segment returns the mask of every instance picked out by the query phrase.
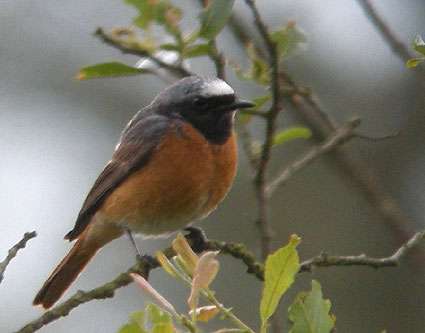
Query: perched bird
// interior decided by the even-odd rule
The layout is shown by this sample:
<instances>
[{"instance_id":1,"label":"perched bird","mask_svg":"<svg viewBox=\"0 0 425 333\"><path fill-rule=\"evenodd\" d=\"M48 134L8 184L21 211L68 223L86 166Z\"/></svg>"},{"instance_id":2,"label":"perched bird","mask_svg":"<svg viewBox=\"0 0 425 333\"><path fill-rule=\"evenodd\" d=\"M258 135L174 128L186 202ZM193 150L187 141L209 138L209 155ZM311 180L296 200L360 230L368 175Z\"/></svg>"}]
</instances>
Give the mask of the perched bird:
<instances>
[{"instance_id":1,"label":"perched bird","mask_svg":"<svg viewBox=\"0 0 425 333\"><path fill-rule=\"evenodd\" d=\"M237 165L237 149L233 127L234 113L238 109L251 107L255 104L237 98L233 89L221 79L190 76L179 81L162 92L147 106L138 112L124 129L119 142L111 159L95 182L86 199L79 214L74 228L64 237L70 241L77 240L74 246L50 276L36 296L33 303L48 309L59 299L100 248L120 236L126 231L148 235L164 235L179 230L208 215L226 195L232 185Z\"/></svg>"}]
</instances>

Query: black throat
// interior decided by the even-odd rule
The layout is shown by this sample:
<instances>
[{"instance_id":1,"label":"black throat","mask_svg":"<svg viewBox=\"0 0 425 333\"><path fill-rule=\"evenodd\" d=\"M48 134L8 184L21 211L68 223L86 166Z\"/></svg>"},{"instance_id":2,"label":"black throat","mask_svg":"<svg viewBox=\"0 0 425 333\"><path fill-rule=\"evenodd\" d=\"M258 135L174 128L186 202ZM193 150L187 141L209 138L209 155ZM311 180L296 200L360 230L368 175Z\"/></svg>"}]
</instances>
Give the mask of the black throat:
<instances>
[{"instance_id":1,"label":"black throat","mask_svg":"<svg viewBox=\"0 0 425 333\"><path fill-rule=\"evenodd\" d=\"M202 117L196 117L188 120L205 138L213 144L222 145L227 142L230 137L232 133L233 119L234 115L234 111L228 111L223 113L219 112L215 113L211 113Z\"/></svg>"}]
</instances>

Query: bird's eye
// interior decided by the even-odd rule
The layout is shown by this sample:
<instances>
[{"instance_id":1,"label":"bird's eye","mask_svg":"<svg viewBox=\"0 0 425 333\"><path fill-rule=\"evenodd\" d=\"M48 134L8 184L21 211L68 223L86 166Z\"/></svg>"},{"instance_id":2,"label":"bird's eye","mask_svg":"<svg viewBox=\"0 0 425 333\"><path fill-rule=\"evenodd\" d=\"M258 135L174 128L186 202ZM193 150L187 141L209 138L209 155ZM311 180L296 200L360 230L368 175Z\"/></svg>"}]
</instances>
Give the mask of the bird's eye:
<instances>
[{"instance_id":1,"label":"bird's eye","mask_svg":"<svg viewBox=\"0 0 425 333\"><path fill-rule=\"evenodd\" d=\"M194 106L199 110L205 110L207 108L208 104L207 100L204 98L200 97L196 97L193 102Z\"/></svg>"}]
</instances>

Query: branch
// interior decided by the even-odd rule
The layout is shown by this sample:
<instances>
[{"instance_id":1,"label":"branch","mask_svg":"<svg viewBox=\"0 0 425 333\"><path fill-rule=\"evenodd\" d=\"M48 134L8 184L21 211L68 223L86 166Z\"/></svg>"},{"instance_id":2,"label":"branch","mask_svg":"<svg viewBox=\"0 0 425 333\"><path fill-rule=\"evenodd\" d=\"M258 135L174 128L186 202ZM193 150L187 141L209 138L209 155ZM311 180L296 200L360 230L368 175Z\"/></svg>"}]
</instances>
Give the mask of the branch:
<instances>
[{"instance_id":1,"label":"branch","mask_svg":"<svg viewBox=\"0 0 425 333\"><path fill-rule=\"evenodd\" d=\"M338 146L357 136L354 131L361 123L361 118L355 118L347 122L347 123L344 127L339 130L322 144L319 146L313 148L302 157L290 165L279 174L275 179L270 181L266 188L266 192L268 196L272 195L276 189L286 184L291 177L315 161L322 155L332 150Z\"/></svg>"},{"instance_id":2,"label":"branch","mask_svg":"<svg viewBox=\"0 0 425 333\"><path fill-rule=\"evenodd\" d=\"M4 278L4 273L8 265L11 261L17 254L17 252L21 249L25 248L27 242L31 239L36 237L37 235L38 234L34 231L32 232L28 232L24 234L23 238L8 251L8 254L3 262L0 263L0 284Z\"/></svg>"},{"instance_id":3,"label":"branch","mask_svg":"<svg viewBox=\"0 0 425 333\"><path fill-rule=\"evenodd\" d=\"M411 235L411 230L402 216L400 205L397 200L390 196L383 187L378 176L373 169L366 164L361 162L350 153L342 149L342 147L338 147L332 151L332 156L338 164L342 171L358 185L361 192L370 204L381 216L386 224L391 227L403 243L410 233ZM287 74L282 78L295 90L289 101L298 115L302 117L303 121L313 130L320 140L324 140L328 137L329 133L334 131L335 125L331 118L321 108L312 95L302 88ZM421 252L416 252L416 260L423 266L425 262L425 255Z\"/></svg>"},{"instance_id":4,"label":"branch","mask_svg":"<svg viewBox=\"0 0 425 333\"><path fill-rule=\"evenodd\" d=\"M402 42L398 40L394 33L393 33L389 27L379 15L369 0L358 0L358 2L370 20L375 26L380 33L382 37L386 40L394 52L405 62L414 57L409 54L408 48L407 50L406 46Z\"/></svg>"},{"instance_id":5,"label":"branch","mask_svg":"<svg viewBox=\"0 0 425 333\"><path fill-rule=\"evenodd\" d=\"M141 259L138 263L125 272L120 274L119 276L112 281L92 290L87 292L79 291L67 300L48 311L44 312L44 314L37 319L29 323L15 333L29 333L34 332L46 325L60 318L68 315L72 310L80 305L96 299L100 299L113 298L115 290L128 285L133 281L129 273L137 273L146 278L148 277L150 269L155 268L149 261Z\"/></svg>"},{"instance_id":6,"label":"branch","mask_svg":"<svg viewBox=\"0 0 425 333\"><path fill-rule=\"evenodd\" d=\"M217 40L213 39L209 42L209 45L211 50L212 51L208 52L208 56L210 59L214 64L216 71L216 76L221 79L226 81L226 61L224 55L218 50L216 41Z\"/></svg>"},{"instance_id":7,"label":"branch","mask_svg":"<svg viewBox=\"0 0 425 333\"><path fill-rule=\"evenodd\" d=\"M138 48L134 45L129 45L120 39L114 38L110 35L105 33L102 28L97 28L93 35L97 37L102 41L107 44L108 44L121 51L122 53L135 55L144 58L148 58L160 67L169 71L175 76L180 78L192 75L192 73L181 66L177 66L167 63L150 53L145 50Z\"/></svg>"},{"instance_id":8,"label":"branch","mask_svg":"<svg viewBox=\"0 0 425 333\"><path fill-rule=\"evenodd\" d=\"M291 104L295 107L296 111L302 115L305 121L317 132L324 138L331 132L335 131L337 128L336 124L326 111L322 109L320 105L310 90L300 86L292 77L288 72L281 72L281 78L290 86L286 88L285 95ZM310 114L299 108L299 107L303 102L309 105L314 112L314 114Z\"/></svg>"},{"instance_id":9,"label":"branch","mask_svg":"<svg viewBox=\"0 0 425 333\"><path fill-rule=\"evenodd\" d=\"M256 223L259 229L261 236L261 256L264 261L271 250L272 231L269 222L269 210L268 199L266 195L265 188L266 170L271 157L271 149L273 144L273 140L277 127L277 117L282 107L282 96L280 87L279 72L279 56L277 50L276 44L270 39L269 35L268 28L263 21L256 6L255 1L251 0L245 0L253 15L255 24L266 46L268 52L271 84L272 104L268 113L265 136L259 160L254 179L254 186L258 203L257 212L257 219Z\"/></svg>"},{"instance_id":10,"label":"branch","mask_svg":"<svg viewBox=\"0 0 425 333\"><path fill-rule=\"evenodd\" d=\"M368 0L358 0L358 2L363 9L365 13L372 23L377 29L386 42L389 44L394 53L396 53L405 64L410 58L414 58L414 56L410 54L409 50L396 36L391 30L387 23L380 17L370 1ZM415 71L415 73L421 73L422 80L423 79L425 72L424 68L418 66L418 71Z\"/></svg>"},{"instance_id":11,"label":"branch","mask_svg":"<svg viewBox=\"0 0 425 333\"><path fill-rule=\"evenodd\" d=\"M112 298L116 290L126 286L133 281L130 273L136 273L147 279L151 270L160 267L159 263L155 258L148 256L144 256L139 259L137 263L126 271L117 276L114 280L99 287L86 292L84 291L79 291L68 299L50 310L45 312L37 319L29 323L15 333L31 333L36 331L48 324L62 317L66 316L74 309L79 306L92 300ZM224 254L228 254L242 261L247 267L247 272L254 275L260 280L264 280L264 269L263 265L257 262L251 252L249 252L243 244L227 243L221 241L211 240L206 240L199 251L212 250L218 250ZM175 253L172 248L168 248L163 251L169 257L173 257Z\"/></svg>"},{"instance_id":12,"label":"branch","mask_svg":"<svg viewBox=\"0 0 425 333\"><path fill-rule=\"evenodd\" d=\"M96 299L105 299L113 297L116 289L129 285L133 280L129 274L136 273L141 275L147 279L151 270L160 266L156 259L149 256L144 256L132 267L118 276L112 281L92 290L87 292L79 291L67 300L46 312L37 319L29 323L15 333L31 333L56 320L69 314L72 310L80 305ZM378 258L369 257L365 255L353 256L329 256L322 254L314 258L305 261L301 263L299 273L306 272L311 272L313 267L346 266L358 265L379 268L399 265L400 259L406 255L409 250L425 239L425 230L415 234L409 241L404 244L390 257ZM201 251L210 250L219 250L222 254L227 254L242 261L247 267L247 272L254 275L259 281L264 281L264 265L258 262L253 255L243 244L231 243L214 240L206 240L202 247ZM171 248L167 248L164 252L168 257L173 256L174 252Z\"/></svg>"},{"instance_id":13,"label":"branch","mask_svg":"<svg viewBox=\"0 0 425 333\"><path fill-rule=\"evenodd\" d=\"M246 249L245 244L235 243L227 243L222 241L212 240L207 240L205 250L217 251L218 249L222 254L227 254L237 259L240 259L247 267L247 273L252 274L261 281L264 281L264 265L258 262L250 251Z\"/></svg>"},{"instance_id":14,"label":"branch","mask_svg":"<svg viewBox=\"0 0 425 333\"><path fill-rule=\"evenodd\" d=\"M418 232L404 244L392 255L388 257L378 258L368 257L367 255L363 254L356 256L329 256L324 253L314 258L305 261L301 263L299 273L306 272L311 272L313 267L347 266L368 266L374 268L378 268L396 266L400 266L400 259L406 255L409 250L419 244L425 237L425 229L424 231Z\"/></svg>"},{"instance_id":15,"label":"branch","mask_svg":"<svg viewBox=\"0 0 425 333\"><path fill-rule=\"evenodd\" d=\"M375 174L374 170L364 163L360 163L352 154L345 151L339 147L332 151L332 156L336 161L343 172L357 184L359 188L370 204L381 216L386 223L392 228L403 242L411 232L402 216L400 204L386 192L381 185L379 177ZM302 118L305 123L312 129L319 140L326 140L338 127L325 110L322 109L320 105L309 90L302 87L286 72L280 71L281 78L288 86L283 94L294 108L295 113ZM239 41L244 45L255 38L250 32L250 26L239 17L232 16L229 22L229 26L232 32ZM425 254L417 252L417 256L422 265L425 261ZM263 48L257 45L256 48L258 54L264 57L265 53Z\"/></svg>"}]
</instances>

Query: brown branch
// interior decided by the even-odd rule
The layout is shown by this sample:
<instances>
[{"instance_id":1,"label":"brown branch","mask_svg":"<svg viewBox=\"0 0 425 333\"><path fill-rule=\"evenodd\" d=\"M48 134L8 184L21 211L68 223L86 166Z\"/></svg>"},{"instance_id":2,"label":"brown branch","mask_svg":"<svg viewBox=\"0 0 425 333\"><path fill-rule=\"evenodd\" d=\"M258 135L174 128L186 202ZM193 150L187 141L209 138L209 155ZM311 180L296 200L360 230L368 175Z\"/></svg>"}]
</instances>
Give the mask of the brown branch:
<instances>
[{"instance_id":1,"label":"brown branch","mask_svg":"<svg viewBox=\"0 0 425 333\"><path fill-rule=\"evenodd\" d=\"M399 131L396 133L380 136L374 137L357 133L356 132L355 137L364 141L374 142L378 142L394 138L399 136L401 132Z\"/></svg>"},{"instance_id":2,"label":"brown branch","mask_svg":"<svg viewBox=\"0 0 425 333\"><path fill-rule=\"evenodd\" d=\"M244 244L236 243L227 243L222 241L212 240L207 240L205 250L218 251L219 249L220 253L227 254L237 259L240 259L247 267L247 273L252 274L261 281L264 281L264 265L257 261L252 253L248 250L246 248Z\"/></svg>"},{"instance_id":3,"label":"brown branch","mask_svg":"<svg viewBox=\"0 0 425 333\"><path fill-rule=\"evenodd\" d=\"M66 316L74 309L80 305L98 299L103 299L112 298L116 290L129 284L133 281L129 273L137 273L147 278L151 270L159 267L159 263L153 258L145 255L137 264L115 278L114 280L99 287L86 292L79 291L67 300L46 312L37 319L29 323L15 333L31 333L62 317ZM299 273L311 271L313 267L346 266L365 266L377 268L393 266L399 265L401 258L405 256L409 250L420 243L425 237L425 230L417 233L404 244L390 257L378 258L369 257L365 255L353 256L328 256L323 254L311 259L305 261L301 263ZM202 247L202 250L219 250L222 254L227 254L242 261L247 267L247 272L253 275L260 280L264 281L264 265L257 261L252 253L248 251L243 244L231 243L214 240L206 240ZM169 257L173 256L174 252L171 248L167 248L164 252Z\"/></svg>"},{"instance_id":4,"label":"brown branch","mask_svg":"<svg viewBox=\"0 0 425 333\"><path fill-rule=\"evenodd\" d=\"M411 231L410 230L402 217L401 210L399 203L386 192L382 187L379 178L367 164L361 163L349 153L338 147L332 151L331 157L335 159L342 171L357 184L360 190L369 202L377 211L388 225L393 228L403 242ZM305 123L314 131L316 137L322 141L327 139L338 127L326 111L322 109L320 105L310 91L300 86L287 72L280 71L281 79L288 85L283 92L283 96L287 98L289 102L294 108L295 113L302 118ZM240 18L231 17L229 26L235 37L239 39L243 45L255 38L247 31L250 31L247 23ZM265 53L263 48L256 46L257 53L264 57ZM425 256L418 252L417 254L422 264L425 262Z\"/></svg>"},{"instance_id":5,"label":"brown branch","mask_svg":"<svg viewBox=\"0 0 425 333\"><path fill-rule=\"evenodd\" d=\"M226 65L224 55L220 52L218 50L215 39L209 42L210 47L211 45L212 50L209 54L210 59L212 60L214 64L216 69L216 73L217 77L223 80L227 79L226 78L226 71L225 73Z\"/></svg>"},{"instance_id":6,"label":"brown branch","mask_svg":"<svg viewBox=\"0 0 425 333\"><path fill-rule=\"evenodd\" d=\"M296 107L303 103L305 103L311 107L314 112L313 114L307 113L302 110L296 109L310 125L310 126L324 138L330 133L331 133L337 129L337 125L324 109L323 110L311 91L310 90L300 86L292 77L289 73L281 71L281 79L290 87L285 87L285 95L288 99L290 103Z\"/></svg>"},{"instance_id":7,"label":"brown branch","mask_svg":"<svg viewBox=\"0 0 425 333\"><path fill-rule=\"evenodd\" d=\"M347 266L366 266L374 268L380 268L400 265L400 259L405 256L408 251L425 239L425 229L424 231L418 232L404 244L392 255L388 257L377 258L366 256L368 255L363 254L356 256L329 256L323 253L316 257L305 261L301 263L299 273L306 272L311 272L313 267Z\"/></svg>"},{"instance_id":8,"label":"brown branch","mask_svg":"<svg viewBox=\"0 0 425 333\"><path fill-rule=\"evenodd\" d=\"M254 186L256 194L258 207L257 208L257 223L261 236L261 256L264 261L271 250L272 231L269 222L269 213L268 200L265 189L266 176L266 172L271 156L271 149L274 137L277 127L277 117L282 107L282 97L280 88L279 71L279 56L277 50L276 44L270 39L269 35L268 28L263 21L256 6L255 1L251 0L245 0L253 15L255 24L266 46L268 53L271 84L272 104L268 114L265 137L262 147L257 170L254 179Z\"/></svg>"},{"instance_id":9,"label":"brown branch","mask_svg":"<svg viewBox=\"0 0 425 333\"><path fill-rule=\"evenodd\" d=\"M380 16L370 1L371 0L358 0L358 2L363 9L365 13L372 23L377 29L386 42L387 42L395 54L397 54L401 60L405 63L411 58L415 58L409 51L405 44L399 40L389 26ZM413 73L420 73L421 84L423 84L423 80L425 73L425 69L422 67L418 67Z\"/></svg>"},{"instance_id":10,"label":"brown branch","mask_svg":"<svg viewBox=\"0 0 425 333\"><path fill-rule=\"evenodd\" d=\"M401 241L405 241L412 232L408 225L402 216L400 205L397 200L391 197L383 188L379 178L372 169L366 163L362 163L357 159L341 147L338 147L332 151L332 156L346 176L352 179L358 187L361 192L370 204L381 216L386 224L392 228ZM313 131L319 140L326 140L330 133L333 133L336 127L332 119L326 115L312 95L296 83L288 73L281 77L290 87L294 89L292 94L288 92L289 101L294 108L294 110ZM415 251L416 258L421 265L424 266L425 260L425 255L421 252Z\"/></svg>"},{"instance_id":11,"label":"brown branch","mask_svg":"<svg viewBox=\"0 0 425 333\"><path fill-rule=\"evenodd\" d=\"M134 46L130 46L124 41L114 38L110 35L105 33L102 28L97 28L93 35L95 36L105 43L121 51L122 53L135 55L144 58L148 58L160 67L169 71L175 76L180 78L192 75L192 73L183 67L170 64L163 61L157 57L143 49L137 48Z\"/></svg>"},{"instance_id":12,"label":"brown branch","mask_svg":"<svg viewBox=\"0 0 425 333\"><path fill-rule=\"evenodd\" d=\"M414 56L409 55L409 51L407 48L395 35L390 28L378 14L372 4L369 0L358 0L359 5L362 7L365 13L380 33L382 37L386 40L394 52L405 62Z\"/></svg>"},{"instance_id":13,"label":"brown branch","mask_svg":"<svg viewBox=\"0 0 425 333\"><path fill-rule=\"evenodd\" d=\"M355 118L347 122L347 123L344 127L338 130L323 143L319 146L313 148L300 158L286 168L274 179L269 182L266 188L267 195L270 196L274 193L276 189L286 184L289 179L295 174L302 170L316 160L322 155L327 153L332 150L356 136L354 131L361 123L360 118Z\"/></svg>"},{"instance_id":14,"label":"brown branch","mask_svg":"<svg viewBox=\"0 0 425 333\"><path fill-rule=\"evenodd\" d=\"M138 273L146 278L153 267L149 262L142 260L125 272L120 274L119 276L112 281L92 290L87 292L79 291L67 300L48 311L44 312L38 319L32 321L16 332L17 333L29 333L34 332L46 325L62 317L66 316L74 309L80 305L96 299L100 299L113 298L115 290L128 285L133 281L129 273Z\"/></svg>"},{"instance_id":15,"label":"brown branch","mask_svg":"<svg viewBox=\"0 0 425 333\"><path fill-rule=\"evenodd\" d=\"M116 290L126 286L133 281L129 273L136 273L141 275L147 279L151 270L160 267L156 259L149 256L143 256L135 265L119 275L112 281L89 291L79 291L68 299L50 310L45 312L37 319L29 323L15 333L31 333L36 331L59 318L67 316L72 310L79 306L92 300L112 298ZM263 280L264 272L264 266L256 261L252 253L247 250L243 244L227 243L221 241L211 240L206 240L202 247L202 250L218 250L224 254L228 254L240 260L246 264L248 273L255 275L258 279ZM171 247L163 251L169 257L176 255Z\"/></svg>"},{"instance_id":16,"label":"brown branch","mask_svg":"<svg viewBox=\"0 0 425 333\"><path fill-rule=\"evenodd\" d=\"M34 230L33 232L29 232L25 233L22 239L10 249L9 248L8 254L3 262L0 263L0 284L4 278L4 273L7 267L13 258L16 257L18 251L21 249L25 248L27 242L31 239L36 237L38 235L37 234Z\"/></svg>"},{"instance_id":17,"label":"brown branch","mask_svg":"<svg viewBox=\"0 0 425 333\"><path fill-rule=\"evenodd\" d=\"M280 79L279 56L276 44L270 39L268 28L263 21L257 8L254 0L245 0L245 2L250 9L254 18L255 25L267 49L269 58L268 61L270 76L272 100L272 104L268 112L265 137L263 142L257 169L254 178L254 187L257 200L257 217L256 224L261 235L261 257L264 262L270 252L271 254L271 240L273 235L269 219L269 199L266 192L266 171L271 158L271 151L277 127L277 120L279 113L283 108L283 104L280 83ZM277 315L273 315L271 322L273 333L284 332L280 320Z\"/></svg>"}]
</instances>

